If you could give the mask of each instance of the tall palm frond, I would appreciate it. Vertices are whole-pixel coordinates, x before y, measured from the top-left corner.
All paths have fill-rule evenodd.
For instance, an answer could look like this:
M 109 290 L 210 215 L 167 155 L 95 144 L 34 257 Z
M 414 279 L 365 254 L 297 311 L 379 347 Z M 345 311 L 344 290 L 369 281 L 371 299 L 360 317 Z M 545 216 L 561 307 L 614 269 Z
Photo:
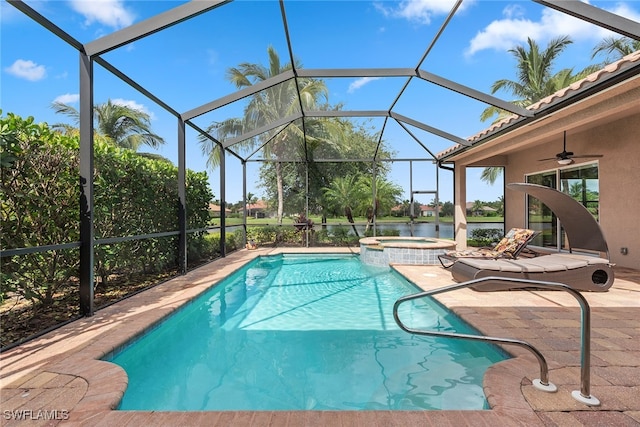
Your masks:
M 326 200 L 332 208 L 336 210 L 343 209 L 348 222 L 352 224 L 352 228 L 356 236 L 359 236 L 353 216 L 353 212 L 361 202 L 362 199 L 360 189 L 361 187 L 357 185 L 358 181 L 358 177 L 354 176 L 338 177 L 332 181 L 330 186 L 322 189 Z
M 481 177 L 480 175 L 480 180 L 488 183 L 492 185 L 494 184 L 497 179 L 502 173 L 502 167 L 485 167 L 482 172 Z
M 322 80 L 308 79 L 298 79 L 298 86 L 295 80 L 289 80 L 270 87 L 252 95 L 245 107 L 241 118 L 233 118 L 208 127 L 207 132 L 215 132 L 214 137 L 221 142 L 244 134 L 299 112 L 301 106 L 308 110 L 316 110 L 328 97 L 328 90 Z M 273 164 L 276 177 L 278 197 L 278 223 L 282 221 L 284 203 L 282 167 L 280 160 L 290 153 L 303 153 L 300 147 L 305 135 L 308 140 L 313 137 L 305 128 L 303 132 L 301 120 L 296 120 L 286 125 L 238 143 L 242 148 L 249 149 L 260 147 L 264 157 L 276 160 Z M 237 89 L 247 88 L 293 69 L 292 63 L 281 64 L 279 56 L 273 47 L 269 46 L 267 50 L 268 56 L 268 66 L 258 64 L 242 63 L 227 70 L 226 77 Z M 205 136 L 200 136 L 201 149 L 208 157 L 208 165 L 213 166 L 219 164 L 220 150 L 213 149 L 216 144 Z M 302 68 L 301 64 L 295 59 L 295 68 Z
M 110 99 L 106 103 L 95 105 L 93 113 L 95 132 L 110 138 L 118 146 L 136 151 L 140 145 L 147 145 L 153 148 L 157 148 L 165 142 L 163 138 L 151 131 L 150 115 L 141 111 L 127 106 L 114 103 Z M 73 107 L 60 102 L 53 102 L 52 107 L 56 113 L 64 114 L 72 119 L 74 124 L 78 127 L 80 118 L 79 112 Z M 53 124 L 53 128 L 67 132 L 71 129 L 68 124 Z
M 568 36 L 561 36 L 550 41 L 545 49 L 541 50 L 538 44 L 529 37 L 527 41 L 527 46 L 517 46 L 509 50 L 517 59 L 516 72 L 517 80 L 501 79 L 496 81 L 491 87 L 491 92 L 495 93 L 500 90 L 508 91 L 517 98 L 511 102 L 515 105 L 525 108 L 585 77 L 599 69 L 598 65 L 591 65 L 577 73 L 573 74 L 573 68 L 566 68 L 552 74 L 553 64 L 558 57 L 572 41 Z M 496 116 L 495 123 L 513 114 L 491 105 L 481 113 L 480 120 L 485 121 Z M 484 169 L 480 179 L 492 185 L 503 171 L 501 167 L 489 167 Z
M 615 37 L 611 36 L 604 39 L 594 47 L 592 54 L 592 59 L 598 55 L 604 53 L 607 55 L 606 62 L 613 62 L 623 57 L 640 50 L 640 41 L 626 37 Z

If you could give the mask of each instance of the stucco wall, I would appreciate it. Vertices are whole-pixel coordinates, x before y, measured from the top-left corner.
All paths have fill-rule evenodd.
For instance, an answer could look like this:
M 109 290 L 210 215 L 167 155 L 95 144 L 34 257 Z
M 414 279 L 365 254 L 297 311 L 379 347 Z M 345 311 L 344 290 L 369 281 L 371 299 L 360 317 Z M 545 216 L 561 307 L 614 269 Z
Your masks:
M 596 153 L 604 156 L 597 159 L 599 165 L 600 223 L 609 247 L 611 260 L 618 265 L 634 268 L 640 268 L 640 115 L 636 114 L 582 131 L 575 130 L 567 141 L 567 149 L 578 155 L 582 153 Z M 538 146 L 509 155 L 506 171 L 505 182 L 524 182 L 526 174 L 555 169 L 558 165 L 554 161 L 540 162 L 536 159 L 552 157 L 563 149 L 561 137 Z M 505 201 L 507 207 L 506 228 L 525 225 L 525 197 L 522 193 L 506 190 Z M 628 255 L 621 254 L 621 247 L 627 247 Z M 586 159 L 576 159 L 576 165 Z

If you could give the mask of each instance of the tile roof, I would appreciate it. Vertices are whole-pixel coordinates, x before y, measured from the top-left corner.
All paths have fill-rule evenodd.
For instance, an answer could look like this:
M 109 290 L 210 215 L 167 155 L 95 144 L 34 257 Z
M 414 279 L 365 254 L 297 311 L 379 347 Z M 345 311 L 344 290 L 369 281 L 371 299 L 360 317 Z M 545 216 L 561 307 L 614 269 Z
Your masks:
M 525 108 L 531 111 L 536 111 L 542 109 L 543 107 L 583 89 L 599 81 L 608 76 L 616 73 L 630 64 L 636 63 L 640 63 L 640 51 L 636 51 L 613 63 L 609 64 L 603 68 L 572 84 L 552 94 Z M 511 123 L 521 117 L 515 114 L 511 114 L 487 128 L 472 136 L 466 139 L 473 144 L 482 140 L 483 137 Z M 465 147 L 459 143 L 437 154 L 436 157 L 440 159 L 447 155 L 452 154 Z

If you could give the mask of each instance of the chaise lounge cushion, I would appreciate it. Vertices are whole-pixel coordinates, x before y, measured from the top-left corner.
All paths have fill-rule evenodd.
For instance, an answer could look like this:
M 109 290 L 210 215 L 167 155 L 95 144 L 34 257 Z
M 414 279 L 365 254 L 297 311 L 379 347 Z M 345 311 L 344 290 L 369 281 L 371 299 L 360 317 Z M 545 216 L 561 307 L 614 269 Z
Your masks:
M 512 228 L 498 244 L 492 249 L 495 252 L 506 255 L 512 258 L 516 258 L 520 252 L 535 235 L 535 231 L 528 229 L 516 228 Z
M 438 257 L 443 267 L 448 268 L 459 259 L 466 258 L 493 259 L 503 258 L 512 259 L 516 259 L 519 254 L 532 239 L 536 236 L 537 232 L 528 229 L 518 228 L 512 228 L 492 249 L 476 249 L 456 251 L 448 251 Z
M 612 285 L 614 276 L 612 266 L 607 259 L 594 256 L 573 254 L 558 253 L 531 258 L 524 258 L 515 260 L 501 259 L 483 259 L 463 258 L 458 260 L 451 269 L 454 280 L 460 282 L 492 276 L 513 277 L 564 283 L 576 289 L 596 291 L 605 291 Z M 478 286 L 475 290 L 494 290 L 503 289 L 510 286 L 507 283 L 497 283 Z

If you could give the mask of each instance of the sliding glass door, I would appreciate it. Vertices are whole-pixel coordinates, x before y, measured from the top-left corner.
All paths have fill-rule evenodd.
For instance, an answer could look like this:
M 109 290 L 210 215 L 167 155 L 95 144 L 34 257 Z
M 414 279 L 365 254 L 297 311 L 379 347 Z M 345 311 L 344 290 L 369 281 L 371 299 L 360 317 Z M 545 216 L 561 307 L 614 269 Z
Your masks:
M 526 176 L 526 182 L 551 187 L 570 195 L 588 209 L 598 221 L 599 211 L 598 163 L 593 163 L 552 170 Z M 532 243 L 532 245 L 553 249 L 569 250 L 569 246 L 561 226 L 557 218 L 547 206 L 534 197 L 528 195 L 527 204 L 527 224 L 528 228 L 541 232 Z

